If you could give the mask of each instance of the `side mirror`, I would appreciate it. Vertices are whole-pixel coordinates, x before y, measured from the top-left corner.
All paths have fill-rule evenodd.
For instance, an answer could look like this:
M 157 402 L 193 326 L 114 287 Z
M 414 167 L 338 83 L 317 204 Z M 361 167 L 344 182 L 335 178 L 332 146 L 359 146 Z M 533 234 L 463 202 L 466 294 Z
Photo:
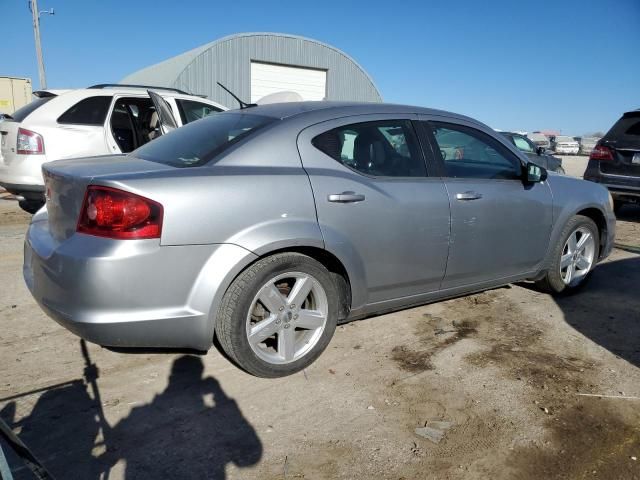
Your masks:
M 533 163 L 530 162 L 525 165 L 526 171 L 526 183 L 537 183 L 542 182 L 546 180 L 548 175 L 545 169 Z
M 544 147 L 540 146 L 538 146 L 536 150 L 537 155 L 541 155 L 545 153 L 546 149 Z

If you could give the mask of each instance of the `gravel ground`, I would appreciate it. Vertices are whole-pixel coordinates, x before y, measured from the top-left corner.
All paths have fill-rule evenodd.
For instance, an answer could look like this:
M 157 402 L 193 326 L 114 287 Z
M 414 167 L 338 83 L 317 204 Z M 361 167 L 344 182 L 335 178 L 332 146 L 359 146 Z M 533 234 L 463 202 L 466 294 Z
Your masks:
M 578 156 L 558 155 L 558 157 L 562 159 L 562 164 L 564 169 L 567 174 L 573 176 L 577 177 L 582 178 L 588 162 L 588 156 Z
M 640 295 L 640 209 L 628 208 L 618 225 L 618 246 L 609 260 L 599 266 L 586 288 L 572 296 L 555 299 L 524 285 L 514 285 L 479 294 L 355 322 L 339 327 L 327 351 L 306 371 L 285 379 L 261 380 L 237 370 L 214 348 L 205 357 L 173 353 L 120 354 L 90 344 L 84 356 L 79 339 L 48 319 L 29 296 L 21 278 L 22 244 L 28 216 L 20 213 L 14 200 L 0 200 L 0 416 L 9 423 L 58 479 L 188 478 L 239 479 L 487 479 L 640 479 Z M 415 433 L 427 424 L 430 431 L 437 443 Z M 13 457 L 17 478 L 31 478 Z

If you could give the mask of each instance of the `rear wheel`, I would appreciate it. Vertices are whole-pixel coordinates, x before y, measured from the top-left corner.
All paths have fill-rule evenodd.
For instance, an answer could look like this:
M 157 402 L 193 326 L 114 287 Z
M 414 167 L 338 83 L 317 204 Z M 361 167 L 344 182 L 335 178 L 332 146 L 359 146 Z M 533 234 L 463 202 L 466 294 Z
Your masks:
M 330 273 L 322 264 L 307 256 L 296 253 L 282 253 L 260 260 L 240 274 L 225 293 L 216 323 L 217 337 L 224 351 L 242 368 L 254 375 L 264 377 L 279 377 L 292 374 L 310 365 L 325 349 L 333 335 L 337 322 L 339 299 L 337 287 Z
M 585 283 L 597 261 L 599 253 L 599 231 L 595 223 L 590 218 L 580 215 L 575 215 L 567 224 L 564 229 L 559 241 L 554 250 L 552 263 L 549 267 L 545 277 L 535 283 L 542 289 L 552 293 L 568 292 L 581 286 Z

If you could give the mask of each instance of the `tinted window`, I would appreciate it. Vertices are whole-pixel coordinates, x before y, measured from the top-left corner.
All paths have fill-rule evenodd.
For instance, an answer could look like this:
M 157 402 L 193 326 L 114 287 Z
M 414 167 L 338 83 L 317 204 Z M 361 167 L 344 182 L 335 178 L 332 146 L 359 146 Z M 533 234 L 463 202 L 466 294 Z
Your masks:
M 177 167 L 191 167 L 204 165 L 212 160 L 227 148 L 248 137 L 261 128 L 277 120 L 274 118 L 236 112 L 209 116 L 197 122 L 179 128 L 141 147 L 133 152 L 136 157 Z
M 391 120 L 354 124 L 336 128 L 319 135 L 312 140 L 314 146 L 332 158 L 350 168 L 370 176 L 399 177 L 421 177 L 426 176 L 425 164 L 421 155 L 411 122 L 407 120 Z
M 38 98 L 34 100 L 28 104 L 15 111 L 11 116 L 12 119 L 17 122 L 22 122 L 27 116 L 46 103 L 56 96 L 48 96 L 43 98 Z
M 496 140 L 486 134 L 475 129 L 459 125 L 433 122 L 432 129 L 444 163 L 446 175 L 450 177 L 496 179 L 509 179 L 520 178 L 522 168 L 519 159 L 512 154 Z
M 640 141 L 640 112 L 631 112 L 626 114 L 620 119 L 616 123 L 605 136 L 603 140 L 616 140 L 624 142 L 622 143 L 630 142 L 636 146 Z
M 219 112 L 222 110 L 205 103 L 187 100 L 177 99 L 176 100 L 183 125 L 205 117 L 213 113 Z
M 87 98 L 77 103 L 60 116 L 57 121 L 62 124 L 103 125 L 105 121 L 109 107 L 111 103 L 112 97 L 106 96 L 96 96 Z
M 534 148 L 532 144 L 524 138 L 522 137 L 517 136 L 513 136 L 512 139 L 516 147 L 520 150 L 528 153 L 532 153 L 534 152 Z

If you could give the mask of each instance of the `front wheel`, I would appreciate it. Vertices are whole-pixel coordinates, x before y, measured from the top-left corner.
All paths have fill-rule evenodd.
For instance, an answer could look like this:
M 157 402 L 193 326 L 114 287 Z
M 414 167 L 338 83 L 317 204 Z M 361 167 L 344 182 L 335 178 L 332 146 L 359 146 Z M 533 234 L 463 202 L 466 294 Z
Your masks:
M 242 368 L 254 375 L 269 378 L 286 376 L 301 370 L 314 362 L 327 346 L 333 336 L 337 323 L 339 299 L 337 287 L 329 271 L 321 264 L 308 256 L 296 253 L 281 253 L 260 260 L 240 274 L 225 293 L 216 323 L 216 334 L 224 351 Z
M 542 289 L 551 293 L 557 293 L 568 292 L 576 289 L 585 283 L 597 261 L 599 253 L 599 231 L 594 221 L 587 217 L 580 215 L 576 215 L 566 225 L 558 243 L 553 252 L 553 259 L 544 278 L 535 283 Z

